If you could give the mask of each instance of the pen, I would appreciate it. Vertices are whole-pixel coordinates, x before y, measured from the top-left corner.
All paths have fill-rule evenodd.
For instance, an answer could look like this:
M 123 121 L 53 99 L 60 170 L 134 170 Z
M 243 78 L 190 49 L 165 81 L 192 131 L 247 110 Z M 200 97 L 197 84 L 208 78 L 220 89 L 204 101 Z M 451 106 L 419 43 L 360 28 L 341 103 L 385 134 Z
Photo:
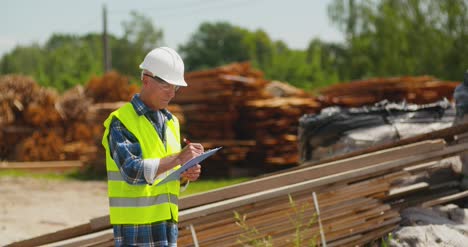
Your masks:
M 190 144 L 191 143 L 187 138 L 183 138 L 184 143 L 186 144 Z

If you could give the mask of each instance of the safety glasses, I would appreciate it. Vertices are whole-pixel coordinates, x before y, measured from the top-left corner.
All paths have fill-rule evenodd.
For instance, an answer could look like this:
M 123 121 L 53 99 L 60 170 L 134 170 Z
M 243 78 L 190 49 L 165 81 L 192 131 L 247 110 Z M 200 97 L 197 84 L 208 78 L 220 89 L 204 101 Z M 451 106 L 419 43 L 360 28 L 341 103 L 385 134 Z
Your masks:
M 174 90 L 176 92 L 178 91 L 180 87 L 178 86 L 173 85 L 169 83 L 161 78 L 157 76 L 152 76 L 148 74 L 144 74 L 142 75 L 147 76 L 153 79 L 158 82 L 158 83 L 163 90 L 166 91 Z

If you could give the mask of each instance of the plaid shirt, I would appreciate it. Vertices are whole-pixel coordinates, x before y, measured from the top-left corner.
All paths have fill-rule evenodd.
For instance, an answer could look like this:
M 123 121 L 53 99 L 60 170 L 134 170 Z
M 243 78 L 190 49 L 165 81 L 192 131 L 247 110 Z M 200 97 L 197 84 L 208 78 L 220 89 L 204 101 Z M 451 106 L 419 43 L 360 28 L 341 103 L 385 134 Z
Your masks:
M 135 136 L 125 128 L 125 127 L 117 118 L 113 118 L 110 126 L 109 143 L 109 147 L 113 158 L 120 170 L 123 177 L 128 184 L 148 184 L 144 176 L 144 164 L 142 154 L 142 150 Z M 138 225 L 113 225 L 115 246 L 177 246 L 177 237 L 178 233 L 177 224 L 169 221 L 170 222 L 157 222 L 152 224 Z M 139 116 L 143 115 L 147 117 L 150 122 L 155 128 L 157 132 L 166 147 L 165 133 L 166 125 L 166 120 L 172 119 L 171 113 L 165 109 L 158 111 L 154 111 L 147 107 L 141 100 L 137 93 L 132 99 L 131 103 Z
M 176 223 L 172 222 L 163 222 L 158 224 L 138 225 L 113 225 L 114 235 L 114 242 L 116 247 L 125 246 L 148 246 L 175 247 L 177 246 L 178 228 Z

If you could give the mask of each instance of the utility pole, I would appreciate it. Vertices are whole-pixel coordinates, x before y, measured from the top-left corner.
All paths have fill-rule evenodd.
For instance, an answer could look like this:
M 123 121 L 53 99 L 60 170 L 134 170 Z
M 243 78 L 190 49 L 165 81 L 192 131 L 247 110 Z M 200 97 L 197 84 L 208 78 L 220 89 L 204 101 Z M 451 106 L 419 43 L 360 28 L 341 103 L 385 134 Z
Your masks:
M 103 32 L 102 36 L 103 46 L 103 59 L 104 71 L 105 73 L 110 71 L 112 69 L 111 58 L 111 53 L 109 48 L 107 32 L 107 9 L 105 3 L 103 6 Z

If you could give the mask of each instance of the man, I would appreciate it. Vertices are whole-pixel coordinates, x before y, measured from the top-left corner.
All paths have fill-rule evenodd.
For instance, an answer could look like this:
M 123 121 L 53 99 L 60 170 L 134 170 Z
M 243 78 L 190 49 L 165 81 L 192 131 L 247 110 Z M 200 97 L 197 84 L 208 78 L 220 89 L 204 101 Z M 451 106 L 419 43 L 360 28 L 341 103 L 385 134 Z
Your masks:
M 181 151 L 179 125 L 177 118 L 169 112 L 166 108 L 180 86 L 187 86 L 184 77 L 184 64 L 177 52 L 167 47 L 160 47 L 149 52 L 140 66 L 142 70 L 141 77 L 142 85 L 141 92 L 133 96 L 132 100 L 112 113 L 104 123 L 105 131 L 102 142 L 106 152 L 106 164 L 108 176 L 108 189 L 110 208 L 110 220 L 113 227 L 116 246 L 177 246 L 178 199 L 181 183 L 197 180 L 200 174 L 200 166 L 196 165 L 182 174 L 181 179 L 158 185 L 159 181 L 172 171 L 178 169 L 180 165 L 203 153 L 205 148 L 199 143 L 188 143 Z
M 454 97 L 456 105 L 456 117 L 454 123 L 454 125 L 468 122 L 468 69 L 464 75 L 464 79 L 462 83 L 456 87 L 454 93 Z M 458 157 L 460 157 L 462 167 L 461 168 L 461 172 L 463 176 L 462 178 L 461 185 L 462 189 L 468 190 L 468 154 L 462 154 Z M 459 143 L 468 142 L 468 136 L 467 132 L 457 136 L 457 142 Z

